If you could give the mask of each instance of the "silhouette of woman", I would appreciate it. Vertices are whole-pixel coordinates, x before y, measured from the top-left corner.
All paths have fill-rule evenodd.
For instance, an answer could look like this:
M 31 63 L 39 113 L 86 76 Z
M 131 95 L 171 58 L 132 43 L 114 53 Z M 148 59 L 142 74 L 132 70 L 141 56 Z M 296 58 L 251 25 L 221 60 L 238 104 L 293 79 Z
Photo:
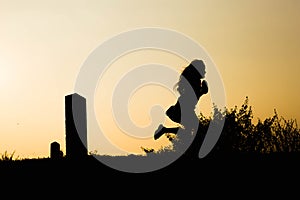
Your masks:
M 171 106 L 166 112 L 166 115 L 173 121 L 177 123 L 182 125 L 185 131 L 189 131 L 192 132 L 195 127 L 193 127 L 198 120 L 197 116 L 195 112 L 195 107 L 199 100 L 202 95 L 208 93 L 208 89 L 207 82 L 204 80 L 206 71 L 205 70 L 205 66 L 202 60 L 198 60 L 196 59 L 191 62 L 182 72 L 180 76 L 179 81 L 175 86 L 180 95 L 177 100 L 176 104 Z M 154 135 L 154 139 L 156 140 L 166 133 L 172 133 L 176 134 L 180 127 L 166 127 L 160 124 Z M 184 111 L 184 116 L 182 112 L 182 111 Z

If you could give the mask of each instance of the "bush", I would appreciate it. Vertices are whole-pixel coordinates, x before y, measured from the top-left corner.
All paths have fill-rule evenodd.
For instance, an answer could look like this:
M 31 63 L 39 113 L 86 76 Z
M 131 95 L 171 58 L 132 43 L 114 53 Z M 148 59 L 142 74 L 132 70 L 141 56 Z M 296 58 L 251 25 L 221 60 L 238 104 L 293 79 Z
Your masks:
M 215 148 L 215 150 L 228 153 L 237 152 L 264 153 L 281 152 L 300 152 L 300 132 L 295 119 L 287 120 L 279 116 L 275 109 L 272 117 L 267 118 L 263 121 L 258 119 L 257 125 L 253 123 L 253 115 L 252 108 L 249 104 L 249 100 L 247 96 L 240 109 L 236 107 L 232 109 L 226 109 L 225 113 L 218 113 L 225 117 L 225 121 L 223 130 Z M 208 126 L 207 120 L 208 122 L 212 119 L 201 116 L 199 119 L 201 124 Z M 216 113 L 216 108 L 214 108 Z

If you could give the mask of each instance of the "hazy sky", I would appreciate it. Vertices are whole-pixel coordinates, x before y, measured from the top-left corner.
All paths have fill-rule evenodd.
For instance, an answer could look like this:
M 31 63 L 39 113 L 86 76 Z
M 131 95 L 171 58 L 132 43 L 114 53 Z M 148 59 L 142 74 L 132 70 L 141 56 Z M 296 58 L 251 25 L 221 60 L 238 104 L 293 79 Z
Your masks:
M 78 1 L 74 0 L 60 1 L 49 0 L 6 1 L 0 0 L 0 89 L 1 93 L 0 104 L 0 153 L 16 151 L 16 155 L 23 157 L 43 157 L 49 155 L 50 142 L 55 141 L 59 142 L 65 153 L 64 96 L 73 92 L 75 82 L 81 66 L 85 60 L 96 47 L 109 38 L 122 32 L 143 27 L 158 27 L 176 30 L 192 38 L 204 47 L 217 66 L 224 83 L 228 108 L 241 105 L 247 95 L 254 110 L 254 118 L 264 119 L 273 115 L 273 109 L 277 109 L 278 114 L 288 119 L 295 119 L 300 120 L 300 94 L 298 90 L 300 83 L 299 77 L 300 71 L 300 1 L 296 0 L 240 0 L 214 1 L 210 0 L 180 1 L 143 1 L 138 0 L 134 1 Z M 149 63 L 153 57 L 153 62 L 163 62 L 162 58 L 166 58 L 166 62 L 179 70 L 187 62 L 156 52 L 146 51 L 141 54 L 146 56 Z M 137 53 L 120 60 L 115 65 L 113 73 L 118 74 L 118 65 L 142 64 L 133 60 L 142 57 Z M 130 152 L 139 149 L 140 141 L 126 143 Z M 135 101 L 143 101 L 143 96 L 137 94 Z M 102 146 L 99 153 L 109 153 L 109 149 L 105 150 Z M 175 97 L 166 92 L 167 97 L 161 99 L 171 99 Z M 109 110 L 97 113 L 100 119 L 102 113 L 110 114 Z M 102 104 L 97 101 L 95 107 L 100 109 Z M 136 122 L 142 124 L 143 120 L 137 117 Z M 167 107 L 169 102 L 161 102 Z M 117 143 L 123 143 L 124 139 L 120 139 Z M 95 95 L 96 99 L 102 97 Z M 148 100 L 148 104 L 154 103 Z M 98 95 L 103 93 L 98 91 Z

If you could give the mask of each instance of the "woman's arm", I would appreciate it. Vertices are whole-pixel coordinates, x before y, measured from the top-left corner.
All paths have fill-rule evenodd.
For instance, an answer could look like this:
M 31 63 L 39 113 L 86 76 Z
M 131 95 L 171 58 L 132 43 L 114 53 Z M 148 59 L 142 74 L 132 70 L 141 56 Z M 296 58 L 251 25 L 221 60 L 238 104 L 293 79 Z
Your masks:
M 201 95 L 209 93 L 208 92 L 208 85 L 206 80 L 203 80 L 200 86 L 200 93 Z

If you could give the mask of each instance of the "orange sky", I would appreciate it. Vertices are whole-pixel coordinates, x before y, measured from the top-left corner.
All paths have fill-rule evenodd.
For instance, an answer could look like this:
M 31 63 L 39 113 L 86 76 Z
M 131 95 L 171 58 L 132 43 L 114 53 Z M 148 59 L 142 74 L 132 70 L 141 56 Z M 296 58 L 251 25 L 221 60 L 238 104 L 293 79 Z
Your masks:
M 64 96 L 73 92 L 75 82 L 81 66 L 85 60 L 96 47 L 109 38 L 122 32 L 142 27 L 160 27 L 174 30 L 189 36 L 204 47 L 218 68 L 223 80 L 226 92 L 227 107 L 240 106 L 248 95 L 254 111 L 254 117 L 263 119 L 272 116 L 274 108 L 287 119 L 291 118 L 300 120 L 300 98 L 299 87 L 300 61 L 299 57 L 300 49 L 300 2 L 296 0 L 261 0 L 197 1 L 74 1 L 6 1 L 0 0 L 0 89 L 1 93 L 0 104 L 0 153 L 16 151 L 16 155 L 23 157 L 43 157 L 49 155 L 50 142 L 57 141 L 61 144 L 61 148 L 65 153 L 64 128 Z M 142 53 L 155 62 L 165 62 L 178 70 L 187 62 L 173 56 L 156 52 L 146 51 Z M 134 59 L 139 57 L 139 53 L 120 59 L 115 65 L 113 75 L 116 80 L 121 72 L 117 66 L 141 64 L 142 59 L 135 63 Z M 147 123 L 148 118 L 141 118 L 137 111 L 132 111 L 134 120 L 140 123 Z M 137 93 L 133 101 L 141 101 L 141 94 Z M 101 148 L 101 153 L 110 153 L 110 149 Z M 95 98 L 101 98 L 101 92 L 97 91 Z M 165 93 L 169 97 L 161 99 L 172 99 L 172 94 Z M 203 100 L 201 105 L 210 103 Z M 167 107 L 167 102 L 160 102 Z M 100 119 L 102 112 L 97 112 Z M 96 108 L 102 105 L 96 104 Z M 144 105 L 148 109 L 149 105 Z

